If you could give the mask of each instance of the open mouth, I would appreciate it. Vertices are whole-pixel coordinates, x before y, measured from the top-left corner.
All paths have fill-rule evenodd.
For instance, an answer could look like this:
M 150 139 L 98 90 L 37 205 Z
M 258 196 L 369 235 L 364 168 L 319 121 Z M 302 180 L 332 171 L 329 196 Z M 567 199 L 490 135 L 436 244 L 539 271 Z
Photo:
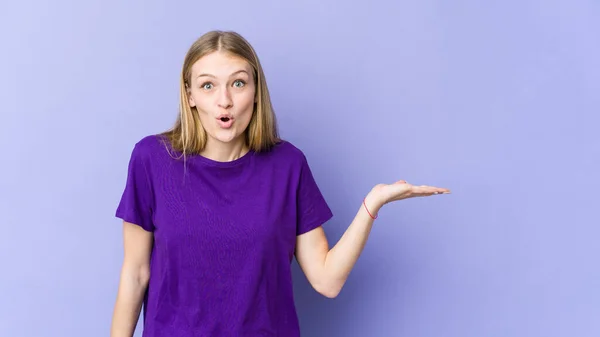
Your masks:
M 218 122 L 221 128 L 225 129 L 229 129 L 233 124 L 233 116 L 223 115 L 217 118 Z

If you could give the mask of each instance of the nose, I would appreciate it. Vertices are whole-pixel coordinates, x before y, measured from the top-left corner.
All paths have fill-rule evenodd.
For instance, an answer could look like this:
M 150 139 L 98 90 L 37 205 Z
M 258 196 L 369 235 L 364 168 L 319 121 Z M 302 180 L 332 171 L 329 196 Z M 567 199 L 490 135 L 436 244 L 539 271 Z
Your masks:
M 226 109 L 230 108 L 233 104 L 232 97 L 231 99 L 231 94 L 228 87 L 223 87 L 223 89 L 219 91 L 218 101 L 217 103 L 220 108 Z

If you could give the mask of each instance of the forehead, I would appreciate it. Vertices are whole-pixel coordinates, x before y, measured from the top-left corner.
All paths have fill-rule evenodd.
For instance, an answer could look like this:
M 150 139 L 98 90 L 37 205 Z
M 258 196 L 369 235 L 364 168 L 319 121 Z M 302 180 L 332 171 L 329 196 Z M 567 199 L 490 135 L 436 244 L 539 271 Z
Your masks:
M 217 51 L 203 56 L 192 65 L 192 77 L 194 78 L 200 74 L 209 74 L 218 77 L 229 77 L 231 74 L 240 70 L 246 70 L 248 74 L 252 74 L 252 69 L 250 65 L 247 61 L 240 57 L 227 52 Z

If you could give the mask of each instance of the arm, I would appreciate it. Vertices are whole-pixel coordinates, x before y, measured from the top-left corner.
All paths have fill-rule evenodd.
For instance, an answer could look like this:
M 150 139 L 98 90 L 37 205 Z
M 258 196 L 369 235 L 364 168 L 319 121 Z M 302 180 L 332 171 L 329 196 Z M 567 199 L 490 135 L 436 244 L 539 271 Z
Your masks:
M 334 247 L 330 250 L 323 228 L 319 227 L 297 237 L 296 252 L 296 257 L 299 265 L 307 277 L 308 281 L 316 291 L 329 298 L 335 298 L 341 290 L 360 255 L 365 245 L 374 221 L 361 203 L 359 210 L 348 228 Z M 368 196 L 365 201 L 370 213 L 375 217 L 381 206 L 374 202 L 374 198 Z
M 113 314 L 110 337 L 132 337 L 140 314 L 143 298 L 148 284 L 150 273 L 149 262 L 153 239 L 153 234 L 134 224 L 123 222 L 124 251 L 124 259 L 121 271 L 118 292 Z
M 340 292 L 363 249 L 370 233 L 374 220 L 371 216 L 376 217 L 381 207 L 387 203 L 412 197 L 418 197 L 449 193 L 450 191 L 446 189 L 424 186 L 414 186 L 402 181 L 389 185 L 379 184 L 370 191 L 350 225 L 335 246 L 330 250 L 323 228 L 319 227 L 297 237 L 296 250 L 296 257 L 300 267 L 315 290 L 327 297 L 332 298 L 336 297 Z

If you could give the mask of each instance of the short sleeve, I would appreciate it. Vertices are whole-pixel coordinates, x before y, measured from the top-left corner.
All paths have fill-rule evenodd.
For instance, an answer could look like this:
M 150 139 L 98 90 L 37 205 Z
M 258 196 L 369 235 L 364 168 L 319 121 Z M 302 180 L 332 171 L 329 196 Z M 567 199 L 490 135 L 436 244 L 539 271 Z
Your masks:
M 138 225 L 147 231 L 154 232 L 154 227 L 152 219 L 153 205 L 153 191 L 148 172 L 139 143 L 138 142 L 132 151 L 128 166 L 126 184 L 119 203 L 115 215 L 125 221 Z
M 320 226 L 333 217 L 333 214 L 316 183 L 307 161 L 306 157 L 302 155 L 301 169 L 297 191 L 297 236 L 310 231 Z

